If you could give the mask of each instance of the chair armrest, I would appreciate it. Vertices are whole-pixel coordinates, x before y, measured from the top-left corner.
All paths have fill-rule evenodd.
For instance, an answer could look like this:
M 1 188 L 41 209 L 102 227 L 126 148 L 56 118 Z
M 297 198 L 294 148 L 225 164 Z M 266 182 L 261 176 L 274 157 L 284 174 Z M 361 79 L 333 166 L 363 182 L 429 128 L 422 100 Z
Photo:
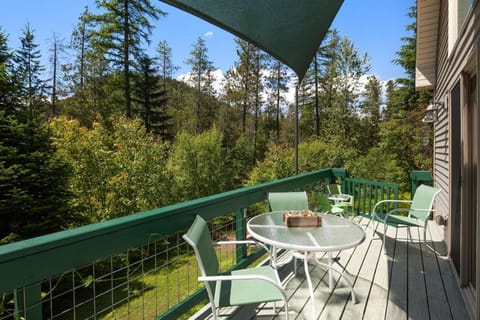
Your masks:
M 230 240 L 228 241 L 221 241 L 213 242 L 214 245 L 223 245 L 242 244 L 247 244 L 258 245 L 260 246 L 268 252 L 270 251 L 267 246 L 263 243 L 258 241 L 252 240 Z
M 387 217 L 391 214 L 396 211 L 409 210 L 411 209 L 407 208 L 400 208 L 394 209 L 388 212 L 385 217 L 385 220 L 380 218 L 376 213 L 377 207 L 380 205 L 387 203 L 412 203 L 412 201 L 410 200 L 381 200 L 375 204 L 372 210 L 372 216 L 375 217 L 376 215 L 377 219 L 378 219 L 382 221 L 386 221 Z
M 412 210 L 413 211 L 420 212 L 431 212 L 436 210 L 432 208 L 430 209 L 421 209 L 411 208 L 409 209 L 409 213 L 408 217 L 412 216 L 411 215 Z
M 281 292 L 285 299 L 286 299 L 286 294 L 285 296 L 284 288 L 276 281 L 266 276 L 253 274 L 251 275 L 229 275 L 207 276 L 200 276 L 198 277 L 198 281 L 204 281 L 208 282 L 223 281 L 246 280 L 259 280 L 268 282 L 275 286 Z

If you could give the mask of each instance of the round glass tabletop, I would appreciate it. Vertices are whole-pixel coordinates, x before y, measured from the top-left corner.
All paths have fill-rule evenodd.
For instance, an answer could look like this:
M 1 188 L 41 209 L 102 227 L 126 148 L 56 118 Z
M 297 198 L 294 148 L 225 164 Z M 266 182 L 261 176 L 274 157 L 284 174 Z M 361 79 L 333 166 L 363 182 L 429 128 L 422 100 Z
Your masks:
M 317 213 L 322 219 L 322 227 L 287 227 L 283 220 L 283 211 L 281 212 L 270 212 L 256 216 L 249 220 L 247 224 L 247 228 L 251 235 L 258 240 L 276 247 L 300 251 L 314 251 L 318 252 L 339 251 L 357 246 L 365 240 L 365 231 L 358 225 L 351 221 L 341 217 L 332 215 Z

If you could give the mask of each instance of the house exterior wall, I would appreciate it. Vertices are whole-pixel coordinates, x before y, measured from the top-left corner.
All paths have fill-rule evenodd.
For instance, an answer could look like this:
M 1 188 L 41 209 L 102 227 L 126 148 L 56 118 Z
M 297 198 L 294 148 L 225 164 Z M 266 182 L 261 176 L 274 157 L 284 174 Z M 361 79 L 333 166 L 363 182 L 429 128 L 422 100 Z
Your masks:
M 445 106 L 440 109 L 434 132 L 434 165 L 433 174 L 435 185 L 443 190 L 437 198 L 435 205 L 436 215 L 441 215 L 447 219 L 445 238 L 453 264 L 459 275 L 459 284 L 466 289 L 467 285 L 463 275 L 467 273 L 465 258 L 468 253 L 468 227 L 465 222 L 470 214 L 480 217 L 478 206 L 465 215 L 465 198 L 461 188 L 465 188 L 462 176 L 465 170 L 469 170 L 465 163 L 465 149 L 468 144 L 465 137 L 469 134 L 464 127 L 466 120 L 466 85 L 470 76 L 476 75 L 477 83 L 476 106 L 479 102 L 478 81 L 480 56 L 479 52 L 480 40 L 479 36 L 480 22 L 479 16 L 480 10 L 479 0 L 470 1 L 460 0 L 440 0 L 438 29 L 436 70 L 434 90 L 434 101 L 443 101 Z M 464 296 L 473 319 L 480 319 L 480 273 L 477 266 L 476 275 L 476 287 L 471 290 L 472 294 Z M 457 9 L 465 5 L 471 6 L 464 20 L 458 18 Z M 480 267 L 479 248 L 480 238 L 475 234 L 477 246 L 476 265 Z M 480 175 L 476 179 L 477 199 L 480 199 Z M 477 111 L 475 125 L 480 117 Z M 478 127 L 473 130 L 478 136 Z M 478 153 L 478 147 L 474 147 L 474 152 Z M 478 154 L 474 154 L 475 159 L 479 158 Z M 479 219 L 476 218 L 478 231 Z M 417 89 L 422 89 L 420 84 Z

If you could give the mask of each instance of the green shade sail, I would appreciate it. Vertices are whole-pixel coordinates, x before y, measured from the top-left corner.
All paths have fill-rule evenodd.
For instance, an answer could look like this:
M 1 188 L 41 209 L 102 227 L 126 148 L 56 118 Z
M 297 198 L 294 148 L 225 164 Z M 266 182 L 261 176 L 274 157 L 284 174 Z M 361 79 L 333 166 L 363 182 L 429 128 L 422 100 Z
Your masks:
M 301 81 L 312 60 L 314 55 L 330 26 L 343 1 L 344 0 L 177 0 L 160 0 L 199 17 L 255 45 L 279 60 L 294 70 Z

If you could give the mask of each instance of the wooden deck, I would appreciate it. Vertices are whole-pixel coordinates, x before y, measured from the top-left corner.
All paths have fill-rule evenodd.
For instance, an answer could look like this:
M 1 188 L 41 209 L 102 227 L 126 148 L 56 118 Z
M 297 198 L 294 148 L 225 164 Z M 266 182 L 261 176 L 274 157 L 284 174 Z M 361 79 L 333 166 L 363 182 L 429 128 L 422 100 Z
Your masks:
M 416 319 L 420 320 L 431 319 L 469 319 L 461 294 L 448 260 L 444 256 L 447 249 L 442 241 L 443 233 L 442 227 L 430 222 L 427 234 L 427 245 L 431 248 L 425 248 L 422 241 L 423 229 L 411 228 L 410 236 L 407 228 L 388 228 L 386 245 L 387 253 L 383 254 L 382 245 L 383 226 L 377 230 L 372 238 L 373 228 L 368 225 L 371 220 L 356 216 L 354 220 L 366 228 L 367 239 L 357 248 L 338 252 L 339 263 L 347 270 L 354 285 L 357 303 L 352 305 L 350 291 L 347 283 L 336 276 L 335 286 L 333 290 L 328 290 L 328 275 L 326 271 L 312 263 L 310 268 L 315 291 L 316 319 L 345 319 L 349 320 L 372 319 Z M 311 301 L 303 270 L 303 264 L 298 269 L 296 277 L 291 273 L 286 279 L 286 290 L 289 297 L 289 319 L 311 319 Z M 260 319 L 264 320 L 277 319 L 284 319 L 283 308 L 274 313 L 270 304 L 258 308 L 248 307 L 231 310 L 222 310 L 222 319 Z M 436 255 L 432 249 L 436 250 Z

